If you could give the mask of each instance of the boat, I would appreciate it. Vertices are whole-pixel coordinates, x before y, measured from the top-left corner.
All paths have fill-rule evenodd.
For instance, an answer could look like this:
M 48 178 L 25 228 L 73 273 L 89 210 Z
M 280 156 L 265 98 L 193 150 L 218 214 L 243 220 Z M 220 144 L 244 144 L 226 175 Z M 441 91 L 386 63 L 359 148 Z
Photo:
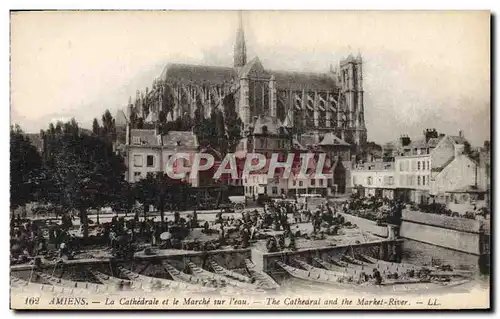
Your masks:
M 29 282 L 13 276 L 12 275 L 10 279 L 11 289 L 15 292 L 22 292 L 27 293 L 40 292 L 56 294 L 63 295 L 87 295 L 90 293 L 88 290 L 76 288 L 71 288 L 60 286 L 56 286 L 52 285 Z
M 109 292 L 110 290 L 115 291 L 112 287 L 106 285 L 86 282 L 82 282 L 62 279 L 40 272 L 35 273 L 44 281 L 49 284 L 56 286 L 60 286 L 70 288 L 76 288 L 88 290 L 92 292 Z
M 320 272 L 325 274 L 329 276 L 334 276 L 332 277 L 336 278 L 338 277 L 347 279 L 350 275 L 348 272 L 344 272 L 334 271 L 329 270 L 315 267 L 302 260 L 295 258 L 294 257 L 293 261 L 298 264 L 306 270 L 312 272 Z
M 378 265 L 380 269 L 392 271 L 411 271 L 411 270 L 415 271 L 419 271 L 426 267 L 417 266 L 412 264 L 404 263 L 398 263 L 381 260 L 368 256 L 369 255 L 360 254 L 359 256 L 370 263 Z
M 366 291 L 379 291 L 382 289 L 390 289 L 390 292 L 398 292 L 419 291 L 423 290 L 428 291 L 462 285 L 470 281 L 468 280 L 463 280 L 452 282 L 431 282 L 427 280 L 417 279 L 388 279 L 383 281 L 381 285 L 376 285 L 372 282 L 368 281 L 361 281 L 357 282 L 352 279 L 354 278 L 347 278 L 347 281 L 343 278 L 326 274 L 325 272 L 304 270 L 296 268 L 279 261 L 275 263 L 293 277 L 295 278 L 322 284 L 330 284 L 330 285 L 345 289 L 362 289 Z
M 101 282 L 103 284 L 117 287 L 117 290 L 149 290 L 143 286 L 142 282 L 137 282 L 129 280 L 126 280 L 119 278 L 107 275 L 98 271 L 91 270 L 91 271 L 95 278 Z
M 217 282 L 213 281 L 206 280 L 206 279 L 191 275 L 180 271 L 165 261 L 162 261 L 162 264 L 165 269 L 173 279 L 175 281 L 184 282 L 189 284 L 205 286 L 212 287 L 220 287 L 220 286 Z
M 224 276 L 243 282 L 247 283 L 251 283 L 252 279 L 248 277 L 231 270 L 227 269 L 217 264 L 213 259 L 209 261 L 210 268 L 211 267 L 215 273 Z
M 325 284 L 342 285 L 341 281 L 341 277 L 336 276 L 327 274 L 323 272 L 317 272 L 300 269 L 290 266 L 280 261 L 276 261 L 276 264 L 284 270 L 293 277 L 304 280 L 316 282 Z
M 276 289 L 280 287 L 280 286 L 272 277 L 267 274 L 263 272 L 260 272 L 255 269 L 255 264 L 249 259 L 245 259 L 245 265 L 248 272 L 256 281 L 258 286 L 259 286 L 265 289 Z
M 164 289 L 171 290 L 169 289 L 175 290 L 200 291 L 214 291 L 214 288 L 204 287 L 198 286 L 182 282 L 165 279 L 161 278 L 151 277 L 139 274 L 131 271 L 123 267 L 119 266 L 118 268 L 122 274 L 131 280 L 135 281 L 139 281 L 146 285 L 152 289 L 157 290 L 159 289 L 164 290 Z
M 189 261 L 188 266 L 194 275 L 203 278 L 219 281 L 228 285 L 238 288 L 246 290 L 256 290 L 258 287 L 252 284 L 240 282 L 229 278 L 224 276 L 219 275 L 205 270 L 199 267 L 195 264 Z
M 435 277 L 469 277 L 473 275 L 472 271 L 462 270 L 442 271 L 435 267 L 431 267 L 419 266 L 407 263 L 398 263 L 381 260 L 365 255 L 361 255 L 359 257 L 372 263 L 380 266 L 380 269 L 395 270 L 402 270 L 406 272 L 411 271 L 417 272 L 422 271 L 427 269 L 429 271 L 429 275 Z

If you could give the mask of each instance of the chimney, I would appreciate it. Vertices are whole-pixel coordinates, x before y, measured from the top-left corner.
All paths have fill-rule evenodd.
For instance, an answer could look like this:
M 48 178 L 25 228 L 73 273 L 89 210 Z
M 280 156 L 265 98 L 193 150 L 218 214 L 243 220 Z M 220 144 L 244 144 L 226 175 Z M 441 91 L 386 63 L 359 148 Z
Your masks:
M 464 153 L 465 145 L 463 144 L 455 144 L 454 147 L 454 156 L 457 157 L 463 154 Z
M 461 130 L 459 130 L 459 137 L 463 138 L 464 136 L 463 135 L 463 131 Z
M 126 145 L 130 145 L 130 122 L 127 121 L 126 128 Z

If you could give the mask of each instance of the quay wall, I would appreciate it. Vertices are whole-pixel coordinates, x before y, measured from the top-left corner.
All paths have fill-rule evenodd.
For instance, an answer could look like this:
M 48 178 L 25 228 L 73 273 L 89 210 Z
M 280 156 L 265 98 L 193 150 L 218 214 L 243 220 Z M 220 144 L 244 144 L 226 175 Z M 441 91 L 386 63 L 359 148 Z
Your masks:
M 345 218 L 345 220 L 357 225 L 361 230 L 370 232 L 375 235 L 381 237 L 385 238 L 388 237 L 388 230 L 386 226 L 380 226 L 374 221 L 363 218 L 348 214 L 342 213 L 338 213 L 341 215 Z
M 190 261 L 199 266 L 203 266 L 211 257 L 220 265 L 229 269 L 237 270 L 245 268 L 245 264 L 244 260 L 251 257 L 251 253 L 250 249 L 233 249 L 231 250 L 217 250 L 205 252 L 193 251 L 160 250 L 160 254 L 150 255 L 142 255 L 138 252 L 132 261 L 127 261 L 111 260 L 110 258 L 69 260 L 61 264 L 45 264 L 38 270 L 58 276 L 62 276 L 66 273 L 72 273 L 74 277 L 73 280 L 89 281 L 93 276 L 89 270 L 97 270 L 113 276 L 117 276 L 117 266 L 120 265 L 129 270 L 149 276 L 164 278 L 169 278 L 162 264 L 162 260 L 166 261 L 178 269 L 184 269 Z M 14 265 L 10 267 L 12 274 L 22 278 L 27 279 L 32 275 L 33 265 Z
M 482 226 L 485 222 L 481 220 L 475 220 L 425 213 L 414 211 L 404 210 L 402 216 L 402 221 L 399 233 L 401 237 L 412 240 L 470 254 L 479 255 L 483 254 L 483 238 L 481 229 L 485 227 Z

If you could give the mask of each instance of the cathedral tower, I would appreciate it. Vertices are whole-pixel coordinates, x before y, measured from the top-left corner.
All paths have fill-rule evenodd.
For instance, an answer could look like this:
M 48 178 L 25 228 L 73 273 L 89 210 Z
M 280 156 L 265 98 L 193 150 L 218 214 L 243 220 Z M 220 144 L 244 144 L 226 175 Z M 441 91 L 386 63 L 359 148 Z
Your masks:
M 345 98 L 345 116 L 344 129 L 346 130 L 345 135 L 345 139 L 348 143 L 356 145 L 357 150 L 352 150 L 358 153 L 365 143 L 367 138 L 364 117 L 364 98 L 362 64 L 362 58 L 359 53 L 357 57 L 353 57 L 350 53 L 348 57 L 340 62 L 341 90 Z
M 234 66 L 235 68 L 239 68 L 243 67 L 246 63 L 246 47 L 243 26 L 242 17 L 242 13 L 240 10 L 239 15 L 239 26 L 237 31 L 235 44 L 234 49 Z

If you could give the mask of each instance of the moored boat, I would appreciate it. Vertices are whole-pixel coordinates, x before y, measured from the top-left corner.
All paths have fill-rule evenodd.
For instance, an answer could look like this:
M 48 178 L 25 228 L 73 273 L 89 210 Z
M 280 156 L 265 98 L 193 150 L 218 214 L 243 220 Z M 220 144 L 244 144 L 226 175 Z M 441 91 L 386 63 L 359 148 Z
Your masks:
M 92 292 L 107 292 L 113 290 L 117 290 L 112 287 L 107 285 L 93 283 L 68 280 L 60 278 L 55 277 L 41 272 L 36 272 L 37 275 L 44 281 L 49 284 L 56 286 L 60 286 L 70 288 L 76 288 L 88 290 Z
M 169 274 L 175 281 L 184 282 L 189 284 L 205 286 L 210 287 L 220 287 L 222 286 L 215 281 L 209 280 L 188 274 L 180 271 L 165 261 L 162 261 L 162 265 Z
M 215 280 L 240 289 L 249 290 L 257 290 L 258 288 L 256 285 L 245 283 L 231 279 L 227 277 L 216 274 L 205 270 L 199 267 L 195 264 L 189 261 L 188 266 L 191 270 L 195 276 L 197 276 L 201 278 L 205 278 Z
M 231 270 L 227 269 L 217 264 L 213 259 L 209 261 L 209 264 L 213 271 L 217 274 L 224 276 L 243 282 L 247 283 L 251 283 L 252 279 L 248 277 Z
M 108 275 L 105 274 L 98 271 L 91 270 L 91 271 L 95 278 L 101 282 L 102 284 L 114 287 L 118 290 L 149 290 L 143 286 L 142 282 L 137 282 L 129 280 L 126 280 Z
M 249 273 L 256 281 L 258 286 L 259 286 L 265 289 L 276 289 L 280 287 L 280 286 L 272 277 L 267 274 L 263 272 L 260 272 L 255 269 L 255 264 L 250 260 L 245 258 L 245 262 L 246 268 Z
M 207 287 L 203 287 L 176 281 L 161 278 L 151 277 L 139 274 L 131 271 L 123 267 L 119 266 L 118 268 L 122 274 L 131 280 L 137 281 L 141 281 L 145 285 L 155 290 L 163 290 L 167 289 L 192 291 L 214 291 L 214 289 Z

